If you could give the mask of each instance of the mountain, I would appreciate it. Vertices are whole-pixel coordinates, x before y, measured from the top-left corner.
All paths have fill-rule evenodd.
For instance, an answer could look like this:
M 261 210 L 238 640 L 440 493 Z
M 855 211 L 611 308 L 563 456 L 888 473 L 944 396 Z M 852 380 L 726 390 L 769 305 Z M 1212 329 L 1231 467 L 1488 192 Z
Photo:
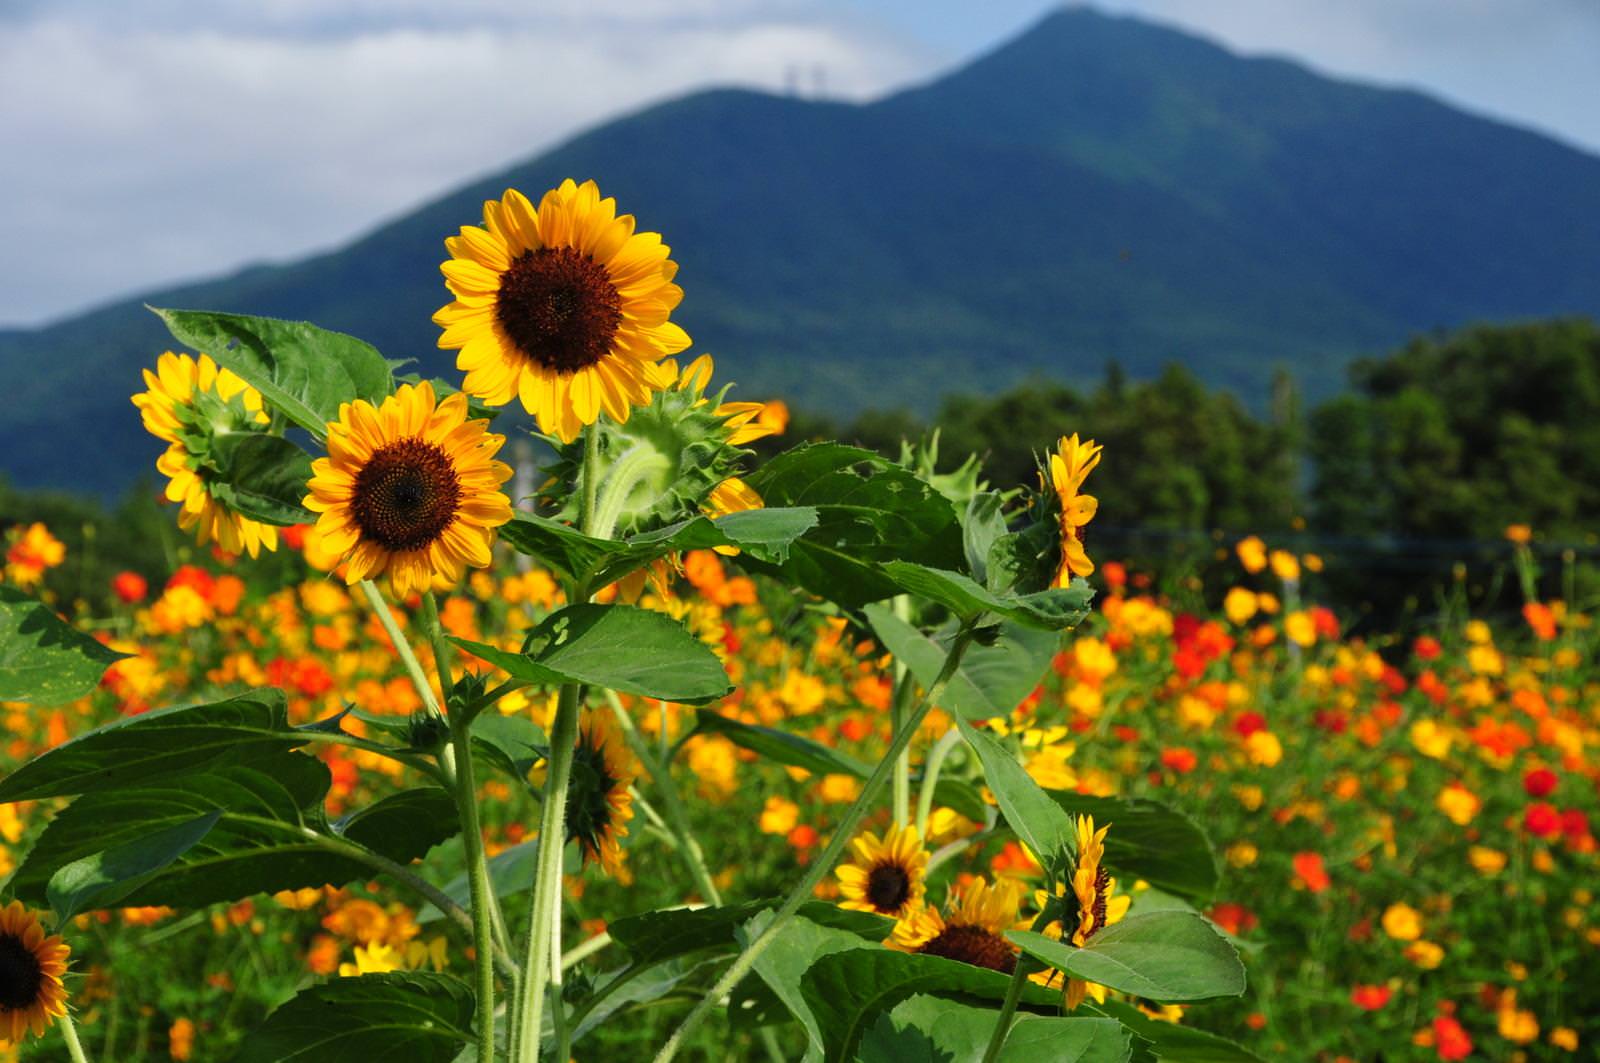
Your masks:
M 15 482 L 115 492 L 149 469 L 158 448 L 144 436 L 128 396 L 168 339 L 141 304 L 222 309 L 312 320 L 369 339 L 391 357 L 417 357 L 426 371 L 452 372 L 429 316 L 447 297 L 438 273 L 443 237 L 480 218 L 481 203 L 513 185 L 536 197 L 565 176 L 590 177 L 673 246 L 687 298 L 677 317 L 747 398 L 780 394 L 803 405 L 835 411 L 900 403 L 926 407 L 948 390 L 995 389 L 1036 371 L 1075 380 L 1098 375 L 1112 357 L 1137 377 L 1175 359 L 1255 400 L 1277 367 L 1289 366 L 1312 395 L 1336 390 L 1351 356 L 1382 351 L 1412 333 L 1471 321 L 1600 312 L 1600 159 L 1529 132 L 1466 114 L 1421 94 L 1342 83 L 1280 59 L 1244 58 L 1206 41 L 1150 23 L 1073 7 L 1050 15 L 1016 39 L 939 80 L 862 106 L 727 90 L 700 92 L 612 122 L 521 164 L 453 191 L 333 252 L 150 294 L 34 331 L 0 333 L 0 465 Z

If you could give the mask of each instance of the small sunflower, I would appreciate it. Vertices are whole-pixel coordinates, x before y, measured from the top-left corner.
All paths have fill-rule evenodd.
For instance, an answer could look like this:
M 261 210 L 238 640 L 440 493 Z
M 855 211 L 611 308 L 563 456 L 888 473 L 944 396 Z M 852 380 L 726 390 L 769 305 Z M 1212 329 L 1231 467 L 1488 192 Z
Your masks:
M 1095 497 L 1079 493 L 1084 481 L 1100 461 L 1102 447 L 1090 440 L 1080 442 L 1079 436 L 1075 433 L 1060 440 L 1056 452 L 1049 456 L 1049 479 L 1059 502 L 1060 558 L 1054 583 L 1055 587 L 1066 587 L 1074 576 L 1085 577 L 1093 573 L 1095 566 L 1086 554 L 1083 544 L 1083 529 L 1095 516 L 1099 503 Z
M 327 554 L 347 559 L 345 578 L 349 584 L 386 572 L 397 598 L 429 589 L 437 582 L 458 583 L 466 566 L 487 567 L 496 530 L 513 515 L 507 496 L 498 489 L 513 473 L 509 466 L 493 459 L 505 437 L 487 432 L 488 421 L 467 419 L 467 396 L 458 392 L 438 402 L 430 382 L 417 385 L 404 385 L 377 408 L 363 399 L 341 405 L 338 421 L 328 423 L 328 457 L 315 460 L 305 507 L 321 514 L 315 527 L 319 543 Z
M 1016 928 L 1021 889 L 1013 880 L 998 880 L 991 886 L 980 877 L 963 887 L 952 887 L 945 914 L 930 906 L 921 907 L 899 923 L 889 943 L 893 947 L 906 951 L 943 957 L 1009 974 L 1015 968 L 1017 949 L 1003 937 L 1004 931 Z
M 166 352 L 159 357 L 156 372 L 142 371 L 148 390 L 131 398 L 140 411 L 145 429 L 170 445 L 157 461 L 157 470 L 168 477 L 165 497 L 182 506 L 178 519 L 180 529 L 196 531 L 200 544 L 215 540 L 224 551 L 258 556 L 261 548 L 276 550 L 278 529 L 239 514 L 213 496 L 208 483 L 211 438 L 221 434 L 258 430 L 269 422 L 260 394 L 227 368 L 220 368 L 204 353 L 197 360 L 188 355 Z
M 1071 894 L 1064 891 L 1053 898 L 1043 891 L 1036 891 L 1035 902 L 1042 911 L 1054 903 L 1072 929 L 1069 942 L 1081 948 L 1100 930 L 1121 920 L 1130 908 L 1131 897 L 1116 895 L 1116 882 L 1104 864 L 1104 841 L 1110 825 L 1096 829 L 1093 816 L 1078 816 L 1076 822 L 1077 862 L 1071 882 Z M 1103 1003 L 1106 993 L 1104 986 L 1077 978 L 1069 978 L 1065 989 L 1066 1007 L 1074 1010 L 1088 995 Z M 1063 922 L 1059 920 L 1050 923 L 1043 931 L 1046 935 L 1059 940 L 1064 934 Z M 1035 976 L 1036 980 L 1048 985 L 1057 977 L 1058 971 L 1046 970 Z
M 466 226 L 444 243 L 452 258 L 440 266 L 455 300 L 433 315 L 443 330 L 437 345 L 458 351 L 457 367 L 466 373 L 463 389 L 494 406 L 518 397 L 543 430 L 569 443 L 604 410 L 614 421 L 625 422 L 632 409 L 672 382 L 660 359 L 689 347 L 690 337 L 668 318 L 684 294 L 672 281 L 678 269 L 658 233 L 636 233 L 633 215 L 617 216 L 615 199 L 602 198 L 593 180 L 579 185 L 570 179 L 545 194 L 537 208 L 516 189 L 484 204 L 484 226 Z
M 607 874 L 615 875 L 620 868 L 623 856 L 618 839 L 628 834 L 626 824 L 633 816 L 630 788 L 636 776 L 636 766 L 609 716 L 602 713 L 592 713 L 582 721 L 572 767 L 572 786 L 566 807 L 566 830 L 568 839 L 578 841 L 585 862 L 598 861 Z
M 59 936 L 47 936 L 36 913 L 30 912 L 19 901 L 13 901 L 0 911 L 0 1041 L 18 1045 L 30 1030 L 35 1037 L 41 1036 L 52 1020 L 66 1014 L 66 992 L 63 981 L 70 949 Z
M 866 832 L 852 841 L 854 861 L 840 866 L 835 871 L 840 883 L 841 906 L 848 909 L 874 912 L 900 921 L 923 904 L 928 855 L 914 826 L 894 826 L 881 838 L 874 833 Z

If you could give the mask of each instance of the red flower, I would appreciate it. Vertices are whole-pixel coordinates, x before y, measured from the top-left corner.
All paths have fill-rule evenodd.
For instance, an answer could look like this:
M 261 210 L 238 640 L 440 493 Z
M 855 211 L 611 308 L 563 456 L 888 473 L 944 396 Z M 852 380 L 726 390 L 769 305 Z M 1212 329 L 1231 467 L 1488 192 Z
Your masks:
M 1524 817 L 1524 828 L 1537 837 L 1550 837 L 1562 831 L 1562 817 L 1555 807 L 1545 802 L 1534 802 L 1527 807 Z
M 210 600 L 215 578 L 206 570 L 193 565 L 184 565 L 179 567 L 167 581 L 166 588 L 170 589 L 181 586 L 189 586 L 204 599 Z
M 133 604 L 144 600 L 148 592 L 148 584 L 144 577 L 132 571 L 123 571 L 113 578 L 112 589 L 118 599 L 127 604 Z
M 1313 852 L 1300 852 L 1293 857 L 1292 864 L 1295 873 L 1299 880 L 1313 893 L 1319 893 L 1328 889 L 1331 883 L 1320 854 Z
M 1570 840 L 1577 841 L 1589 835 L 1589 825 L 1587 814 L 1580 809 L 1572 808 L 1561 812 L 1561 830 Z
M 1118 724 L 1113 729 L 1114 735 L 1121 741 L 1127 743 L 1137 742 L 1141 738 L 1141 734 L 1136 728 L 1126 725 Z
M 1554 791 L 1559 782 L 1559 778 L 1556 773 L 1546 767 L 1539 767 L 1528 771 L 1523 778 L 1523 785 L 1526 793 L 1532 798 L 1544 798 Z
M 1252 711 L 1248 711 L 1238 715 L 1233 724 L 1233 728 L 1240 737 L 1246 738 L 1259 731 L 1265 730 L 1267 725 L 1265 719 L 1261 714 Z
M 1244 906 L 1233 902 L 1220 902 L 1212 907 L 1208 914 L 1209 919 L 1227 932 L 1236 936 L 1257 927 L 1258 920 L 1254 913 Z
M 1101 575 L 1108 587 L 1114 592 L 1119 591 L 1127 584 L 1127 574 L 1125 566 L 1121 562 L 1110 561 L 1101 565 Z
M 1315 606 L 1308 610 L 1318 636 L 1327 640 L 1337 640 L 1340 635 L 1340 626 L 1337 618 L 1333 612 L 1325 607 Z
M 1351 1002 L 1363 1010 L 1372 1011 L 1380 1009 L 1388 1004 L 1392 991 L 1387 986 L 1377 985 L 1359 984 L 1353 987 L 1351 994 Z
M 1473 1050 L 1473 1043 L 1467 1032 L 1453 1016 L 1441 1015 L 1434 1019 L 1432 1025 L 1436 1052 L 1441 1060 L 1454 1061 L 1467 1058 Z
M 1441 644 L 1433 636 L 1421 636 L 1413 643 L 1413 653 L 1419 660 L 1430 661 L 1439 657 L 1442 652 Z
M 1193 751 L 1185 747 L 1176 747 L 1163 750 L 1160 757 L 1162 765 L 1166 768 L 1178 774 L 1185 774 L 1193 770 L 1197 763 L 1197 756 Z
M 302 550 L 311 525 L 305 524 L 295 524 L 280 529 L 280 537 L 286 548 L 294 550 Z

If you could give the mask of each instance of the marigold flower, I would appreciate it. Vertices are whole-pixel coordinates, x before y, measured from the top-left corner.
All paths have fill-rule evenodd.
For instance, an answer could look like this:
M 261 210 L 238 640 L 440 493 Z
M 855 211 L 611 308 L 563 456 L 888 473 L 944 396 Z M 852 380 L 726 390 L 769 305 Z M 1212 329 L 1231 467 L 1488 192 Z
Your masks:
M 1322 856 L 1314 852 L 1299 852 L 1292 858 L 1292 865 L 1299 884 L 1314 893 L 1319 893 L 1328 889 L 1331 881 L 1326 871 Z
M 1356 984 L 1352 989 L 1350 1000 L 1354 1005 L 1364 1010 L 1371 1011 L 1378 1010 L 1386 1006 L 1392 996 L 1389 986 L 1382 985 Z
M 1420 938 L 1422 933 L 1422 924 L 1420 912 L 1408 905 L 1402 902 L 1390 905 L 1384 912 L 1381 920 L 1384 931 L 1391 938 L 1398 941 L 1412 942 Z
M 1261 571 L 1267 566 L 1267 555 L 1265 545 L 1259 537 L 1251 536 L 1237 542 L 1235 549 L 1239 560 L 1246 571 L 1253 574 Z

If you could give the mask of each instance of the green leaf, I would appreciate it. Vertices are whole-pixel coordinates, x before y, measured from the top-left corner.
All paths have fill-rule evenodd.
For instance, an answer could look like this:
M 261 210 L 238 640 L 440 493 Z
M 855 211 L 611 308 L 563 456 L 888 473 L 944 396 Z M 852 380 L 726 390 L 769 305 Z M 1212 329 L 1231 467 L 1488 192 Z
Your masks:
M 732 949 L 737 943 L 737 929 L 761 912 L 778 907 L 780 901 L 767 899 L 717 907 L 673 909 L 643 913 L 614 921 L 607 928 L 613 939 L 627 950 L 632 961 L 638 965 L 649 964 L 702 949 L 718 947 Z M 850 932 L 870 941 L 882 941 L 893 930 L 893 922 L 875 914 L 851 911 L 823 902 L 811 901 L 801 905 L 798 914 L 813 923 Z
M 454 637 L 453 643 L 520 679 L 544 685 L 574 682 L 606 687 L 626 693 L 693 705 L 722 698 L 732 689 L 725 670 L 713 652 L 680 623 L 664 615 L 632 606 L 581 604 L 564 607 L 542 621 L 528 636 L 529 653 L 518 654 Z
M 962 519 L 963 543 L 967 569 L 979 583 L 988 584 L 988 559 L 995 542 L 1009 533 L 1003 511 L 1005 497 L 997 492 L 982 492 L 971 497 Z
M 70 702 L 93 691 L 108 666 L 128 655 L 114 651 L 66 623 L 50 608 L 13 587 L 0 585 L 0 701 L 34 702 L 52 705 Z
M 1161 1002 L 1180 1002 L 1241 995 L 1245 988 L 1245 971 L 1234 948 L 1202 918 L 1191 913 L 1170 910 L 1128 917 L 1095 933 L 1084 947 L 1078 949 L 1030 931 L 1011 931 L 1007 936 L 1028 954 L 1071 975 L 1140 997 Z
M 777 763 L 800 768 L 818 774 L 845 774 L 865 778 L 871 768 L 856 759 L 811 739 L 778 729 L 748 724 L 723 716 L 712 710 L 700 709 L 697 713 L 696 732 L 722 734 L 741 747 L 751 750 Z
M 821 1059 L 823 1048 L 821 1032 L 802 994 L 801 985 L 804 974 L 819 957 L 840 951 L 864 947 L 865 943 L 859 935 L 797 917 L 784 924 L 773 942 L 756 960 L 753 971 L 773 993 L 792 1017 L 806 1030 L 808 1041 L 806 1060 Z M 775 914 L 769 910 L 757 914 L 740 931 L 741 942 L 746 946 L 765 930 Z M 739 1004 L 736 999 L 730 1002 L 730 1015 Z
M 544 731 L 526 716 L 509 716 L 491 712 L 478 716 L 473 722 L 471 736 L 474 749 L 502 771 L 518 782 L 526 785 L 528 773 L 536 761 L 542 758 L 548 745 Z
M 220 366 L 227 367 L 259 391 L 268 405 L 322 441 L 325 437 L 328 423 L 337 419 L 340 404 L 362 398 L 377 404 L 394 390 L 389 365 L 375 348 L 353 337 L 306 323 L 236 314 L 151 308 L 181 343 L 211 356 Z
M 488 859 L 487 864 L 491 890 L 496 897 L 521 896 L 527 894 L 532 887 L 537 867 L 538 842 L 536 838 L 507 848 Z M 470 883 L 467 872 L 463 871 L 441 887 L 443 893 L 465 909 L 470 909 Z M 417 911 L 416 922 L 425 924 L 444 918 L 444 913 L 432 904 L 425 904 Z M 576 868 L 568 867 L 569 873 Z
M 1054 631 L 1076 626 L 1086 616 L 1093 593 L 1086 582 L 1076 578 L 1069 588 L 1051 589 L 1023 596 L 997 595 L 965 574 L 904 561 L 894 561 L 883 565 L 883 571 L 903 590 L 944 606 L 963 621 L 970 621 L 988 612 L 1022 625 Z
M 990 645 L 974 644 L 968 648 L 956 673 L 951 678 L 940 706 L 972 720 L 1008 715 L 1037 687 L 1061 641 L 1056 633 L 1007 623 L 1003 625 L 996 640 Z M 943 667 L 954 633 L 948 630 L 935 637 L 924 633 L 883 606 L 874 603 L 863 610 L 879 642 L 926 687 L 931 685 Z
M 1111 826 L 1105 841 L 1105 862 L 1112 870 L 1145 880 L 1153 886 L 1184 897 L 1201 898 L 1212 895 L 1220 878 L 1216 855 L 1202 827 L 1187 815 L 1152 800 L 1111 797 L 1096 797 L 1061 791 L 1049 791 L 1051 798 L 1071 816 L 1092 815 L 1098 827 Z
M 851 608 L 895 595 L 897 588 L 876 566 L 901 557 L 936 566 L 958 566 L 962 555 L 961 532 L 952 503 L 908 470 L 873 452 L 836 443 L 810 443 L 774 457 L 746 479 L 771 507 L 803 506 L 816 508 L 817 524 L 793 543 L 788 559 L 775 567 L 790 581 L 819 596 Z
M 0 803 L 115 789 L 161 781 L 230 764 L 242 764 L 305 744 L 310 736 L 295 733 L 288 723 L 283 692 L 265 688 L 219 702 L 160 710 L 122 719 L 89 732 L 43 754 L 0 781 Z
M 43 900 L 50 877 L 67 864 L 177 827 L 214 812 L 222 813 L 205 837 L 123 899 L 124 904 L 192 907 L 280 890 L 342 884 L 374 874 L 370 864 L 330 849 L 315 836 L 330 832 L 322 804 L 331 781 L 327 767 L 314 757 L 282 751 L 241 764 L 218 765 L 209 770 L 81 796 L 52 819 L 9 884 L 17 896 L 33 902 Z M 397 861 L 409 860 L 430 833 L 420 829 L 418 839 L 397 840 L 380 854 Z
M 802 994 L 817 1023 L 824 1046 L 824 1058 L 830 1063 L 848 1060 L 866 1029 L 872 1026 L 879 1015 L 915 993 L 950 993 L 999 1001 L 1004 999 L 1010 979 L 999 972 L 940 957 L 900 952 L 883 948 L 863 948 L 826 954 L 813 963 L 802 978 Z M 1027 982 L 1022 991 L 1023 1003 L 1049 1006 L 1059 1002 L 1060 992 Z
M 1152 1019 L 1130 1004 L 1110 1000 L 1098 1005 L 1090 1001 L 1081 1006 L 1086 1012 L 1097 1012 L 1115 1019 L 1149 1044 L 1157 1058 L 1168 1063 L 1263 1063 L 1260 1057 L 1232 1041 L 1190 1026 Z
M 47 899 L 59 922 L 64 922 L 80 912 L 110 907 L 158 874 L 206 836 L 222 815 L 215 810 L 170 828 L 94 854 L 61 867 L 50 879 L 46 888 Z
M 970 1006 L 918 993 L 881 1016 L 863 1038 L 858 1063 L 958 1063 L 982 1058 L 998 1020 L 997 1010 Z M 1121 1024 L 1109 1018 L 1049 1017 L 1021 1013 L 1016 1016 L 997 1058 L 1002 1063 L 1124 1063 L 1131 1057 L 1131 1035 Z
M 570 526 L 548 518 L 519 512 L 514 514 L 513 519 L 499 529 L 500 538 L 519 552 L 532 556 L 569 581 L 582 580 L 603 560 L 613 555 L 614 542 L 588 536 Z
M 305 989 L 271 1014 L 262 1026 L 250 1033 L 234 1063 L 371 1063 L 376 1060 L 404 1060 L 408 1063 L 450 1063 L 472 1037 L 471 1032 L 475 1008 L 473 995 L 467 984 L 445 975 L 419 972 L 398 972 L 336 979 Z
M 257 432 L 214 436 L 211 452 L 218 464 L 218 473 L 208 483 L 208 488 L 215 497 L 250 518 L 277 526 L 315 522 L 316 515 L 302 507 L 311 473 L 311 457 L 302 449 L 283 437 Z
M 1072 820 L 1028 774 L 1009 750 L 988 734 L 980 731 L 959 716 L 955 718 L 966 741 L 978 755 L 988 787 L 994 794 L 1008 825 L 1025 841 L 1037 859 L 1046 864 L 1060 851 L 1075 851 L 1075 829 Z
M 334 833 L 403 864 L 422 859 L 432 848 L 458 833 L 459 827 L 458 811 L 449 793 L 438 786 L 424 785 L 391 794 L 347 816 L 334 825 Z

